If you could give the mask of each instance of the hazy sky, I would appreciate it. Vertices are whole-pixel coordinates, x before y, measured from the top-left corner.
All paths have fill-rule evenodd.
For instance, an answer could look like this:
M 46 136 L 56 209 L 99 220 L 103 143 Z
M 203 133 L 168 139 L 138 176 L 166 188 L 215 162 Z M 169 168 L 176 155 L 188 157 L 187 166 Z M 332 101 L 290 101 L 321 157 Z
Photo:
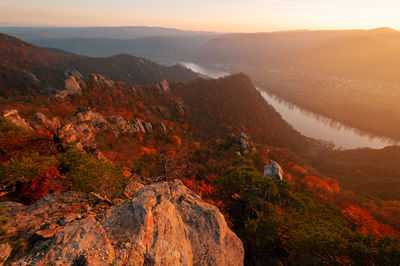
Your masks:
M 138 25 L 171 27 L 183 29 L 240 32 L 268 31 L 296 29 L 332 29 L 355 28 L 371 28 L 387 26 L 400 30 L 400 0 L 258 0 L 78 0 L 59 1 L 55 0 L 0 0 L 0 25 L 61 26 L 117 26 Z

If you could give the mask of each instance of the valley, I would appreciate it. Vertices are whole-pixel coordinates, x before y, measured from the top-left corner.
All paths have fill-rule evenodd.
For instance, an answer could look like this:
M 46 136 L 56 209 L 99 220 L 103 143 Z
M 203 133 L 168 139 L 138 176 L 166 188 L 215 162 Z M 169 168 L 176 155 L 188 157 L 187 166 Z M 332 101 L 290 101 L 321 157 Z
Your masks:
M 302 134 L 316 140 L 321 140 L 321 143 L 325 145 L 334 144 L 333 148 L 350 149 L 367 147 L 376 149 L 380 149 L 388 146 L 397 144 L 396 140 L 391 139 L 365 132 L 360 130 L 343 124 L 339 122 L 310 111 L 305 110 L 298 106 L 284 100 L 278 96 L 273 94 L 281 88 L 280 82 L 282 79 L 276 78 L 274 83 L 279 89 L 270 89 L 266 90 L 258 87 L 266 101 L 279 112 L 282 117 L 286 121 Z M 229 74 L 221 68 L 214 68 L 202 66 L 194 63 L 184 62 L 177 62 L 191 70 L 213 78 L 218 78 Z M 297 91 L 297 95 L 301 94 Z

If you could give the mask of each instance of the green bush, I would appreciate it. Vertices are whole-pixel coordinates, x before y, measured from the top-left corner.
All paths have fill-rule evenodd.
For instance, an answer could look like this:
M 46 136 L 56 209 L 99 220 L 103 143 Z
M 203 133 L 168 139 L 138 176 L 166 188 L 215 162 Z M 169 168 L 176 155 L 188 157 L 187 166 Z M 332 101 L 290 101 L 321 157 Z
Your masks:
M 84 151 L 74 147 L 69 147 L 63 155 L 61 159 L 62 166 L 67 172 L 73 185 L 72 190 L 86 192 L 94 192 L 109 196 L 109 197 L 114 198 L 122 195 L 124 186 L 126 185 L 129 180 L 123 175 L 123 168 L 107 161 L 101 161 L 96 159 Z
M 25 129 L 16 125 L 10 121 L 1 116 L 0 117 L 0 139 L 15 137 L 22 134 L 26 134 L 27 132 Z
M 37 177 L 40 173 L 40 169 L 47 168 L 57 164 L 57 160 L 53 157 L 46 156 L 42 156 L 37 153 L 25 153 L 21 158 L 17 159 L 13 159 L 7 162 L 3 163 L 0 167 L 0 183 L 3 184 L 20 180 L 28 181 L 33 178 Z
M 251 160 L 241 160 L 236 163 L 237 167 L 231 168 L 222 175 L 219 181 L 219 186 L 227 198 L 229 216 L 233 221 L 235 230 L 246 245 L 246 258 L 248 263 L 260 262 L 272 258 L 278 259 L 287 265 L 400 265 L 400 239 L 367 235 L 352 231 L 347 225 L 341 211 L 334 206 L 324 202 L 304 187 L 299 186 L 293 187 L 284 181 L 273 181 L 269 178 L 263 176 L 254 167 L 249 167 Z

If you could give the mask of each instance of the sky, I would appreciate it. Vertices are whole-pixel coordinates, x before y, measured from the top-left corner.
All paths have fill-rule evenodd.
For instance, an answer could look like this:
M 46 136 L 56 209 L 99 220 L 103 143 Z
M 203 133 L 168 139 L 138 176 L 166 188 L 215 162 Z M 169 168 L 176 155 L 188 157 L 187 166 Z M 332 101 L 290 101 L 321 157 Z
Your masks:
M 367 29 L 381 27 L 389 27 L 400 30 L 400 0 L 257 0 L 99 0 L 70 0 L 66 1 L 48 0 L 0 0 L 0 25 L 37 26 L 156 26 L 177 28 L 187 30 L 199 30 L 221 32 L 253 32 L 287 30 L 304 29 Z

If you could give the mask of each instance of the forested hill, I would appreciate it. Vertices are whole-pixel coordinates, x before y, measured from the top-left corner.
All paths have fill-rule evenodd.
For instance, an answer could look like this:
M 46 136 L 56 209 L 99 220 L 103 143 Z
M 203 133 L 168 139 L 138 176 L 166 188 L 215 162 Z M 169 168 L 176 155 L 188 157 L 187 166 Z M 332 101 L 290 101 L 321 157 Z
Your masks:
M 162 66 L 144 58 L 140 58 L 130 55 L 117 55 L 112 57 L 100 58 L 94 58 L 63 53 L 58 53 L 31 45 L 13 37 L 4 34 L 0 34 L 0 94 L 4 96 L 17 93 L 26 94 L 42 91 L 47 91 L 58 90 L 64 86 L 64 80 L 69 71 L 75 70 L 83 75 L 87 75 L 91 73 L 98 73 L 116 81 L 123 81 L 135 84 L 154 84 L 163 80 L 188 81 L 198 76 L 195 73 L 183 67 L 178 65 L 170 67 Z

